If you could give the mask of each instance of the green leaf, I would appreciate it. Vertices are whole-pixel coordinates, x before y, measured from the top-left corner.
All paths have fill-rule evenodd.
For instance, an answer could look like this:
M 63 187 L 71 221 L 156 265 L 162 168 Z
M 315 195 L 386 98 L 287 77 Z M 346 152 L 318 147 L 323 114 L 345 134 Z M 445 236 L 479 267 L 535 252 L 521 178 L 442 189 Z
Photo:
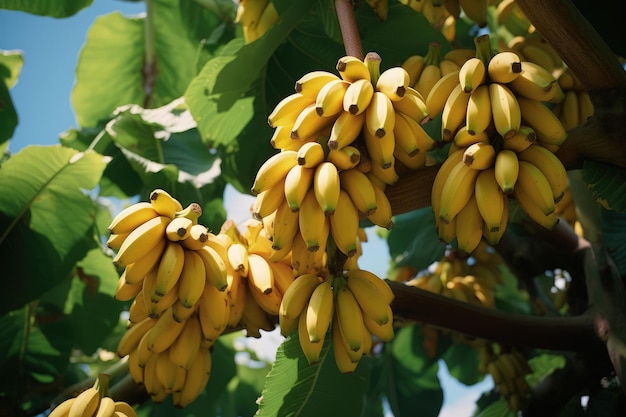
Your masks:
M 14 50 L 10 51 L 6 50 L 0 50 L 0 77 L 3 78 L 8 89 L 10 89 L 16 84 L 24 62 L 22 52 L 18 50 Z
M 594 161 L 588 160 L 584 162 L 583 173 L 583 178 L 590 188 L 593 195 L 600 204 L 607 209 L 622 212 L 626 212 L 626 169 L 619 167 Z
M 391 259 L 395 262 L 396 266 L 409 265 L 419 270 L 425 269 L 436 260 L 441 258 L 445 251 L 445 245 L 439 241 L 435 226 L 434 216 L 431 207 L 427 207 L 400 215 L 394 217 L 394 228 L 388 233 L 388 242 Z
M 9 88 L 7 84 L 8 80 L 4 82 L 0 82 L 0 144 L 4 143 L 12 137 L 18 122 L 18 116 L 9 92 Z M 9 71 L 1 62 L 0 65 L 0 74 L 5 73 Z
M 476 349 L 467 344 L 461 343 L 452 343 L 443 355 L 443 359 L 446 363 L 449 373 L 464 385 L 473 385 L 484 379 L 484 375 L 480 373 L 478 369 L 479 355 Z
M 92 0 L 40 0 L 34 1 L 12 0 L 0 0 L 0 9 L 17 10 L 37 15 L 49 16 L 57 18 L 62 18 L 74 15 L 79 11 L 88 6 L 94 1 Z
M 566 362 L 565 357 L 562 355 L 551 353 L 543 353 L 529 359 L 528 363 L 532 369 L 532 373 L 526 377 L 528 382 L 532 386 L 534 386 L 547 376 L 556 370 L 564 367 Z
M 299 345 L 298 337 L 290 336 L 282 343 L 277 352 L 276 360 L 267 378 L 259 406 L 258 416 L 268 416 L 295 417 L 332 415 L 348 417 L 360 415 L 363 398 L 368 381 L 367 375 L 366 358 L 362 358 L 357 370 L 351 374 L 341 374 L 335 364 L 330 337 L 326 338 L 319 363 L 310 366 Z
M 488 406 L 481 412 L 475 417 L 515 417 L 516 413 L 512 412 L 509 408 L 507 402 L 502 398 L 492 403 Z
M 97 17 L 88 32 L 86 42 L 80 53 L 76 73 L 76 81 L 71 94 L 71 102 L 75 112 L 78 124 L 83 127 L 93 127 L 102 119 L 109 117 L 117 106 L 131 103 L 138 104 L 144 101 L 144 96 L 142 71 L 144 60 L 144 19 L 139 17 L 129 18 L 124 16 L 119 12 Z
M 624 276 L 626 273 L 626 243 L 623 242 L 626 240 L 626 214 L 610 210 L 602 209 L 601 214 L 602 232 L 601 230 L 602 241 L 621 275 Z
M 0 314 L 20 306 L 36 298 L 68 276 L 74 266 L 94 244 L 91 232 L 95 210 L 94 202 L 82 191 L 92 189 L 97 185 L 105 166 L 103 156 L 91 151 L 83 153 L 59 146 L 28 146 L 4 163 L 0 172 L 0 213 L 0 260 L 3 265 L 3 273 L 8 277 L 20 277 L 9 281 L 9 290 L 0 294 Z

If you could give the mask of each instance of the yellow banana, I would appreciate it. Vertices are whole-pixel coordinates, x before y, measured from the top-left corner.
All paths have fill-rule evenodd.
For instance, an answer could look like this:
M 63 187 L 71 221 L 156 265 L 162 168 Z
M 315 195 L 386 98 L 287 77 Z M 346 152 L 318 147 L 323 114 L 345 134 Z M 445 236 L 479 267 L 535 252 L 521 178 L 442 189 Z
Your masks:
M 208 284 L 212 285 L 220 291 L 225 291 L 228 285 L 227 278 L 227 259 L 211 246 L 206 245 L 195 252 L 202 258 L 205 268 L 207 283 Z
M 376 203 L 377 207 L 375 211 L 367 215 L 368 220 L 380 227 L 390 230 L 394 225 L 392 217 L 393 216 L 391 204 L 384 191 L 382 188 L 374 184 L 373 183 L 373 187 L 376 199 Z
M 373 286 L 377 287 L 379 295 L 385 303 L 389 305 L 393 300 L 395 296 L 393 292 L 385 280 L 380 278 L 375 274 L 370 271 L 362 269 L 354 269 L 356 270 L 351 270 L 346 273 L 346 280 L 367 281 Z
M 317 166 L 314 173 L 313 187 L 315 198 L 322 209 L 325 215 L 332 215 L 336 210 L 339 198 L 340 186 L 340 182 L 338 170 L 336 166 L 332 162 L 324 161 Z
M 504 194 L 511 194 L 513 191 L 517 182 L 519 171 L 519 161 L 516 153 L 510 150 L 504 149 L 497 153 L 494 165 L 494 173 L 496 180 Z
M 178 297 L 183 306 L 190 309 L 194 307 L 198 301 L 206 283 L 206 272 L 203 260 L 195 251 L 184 250 L 184 264 L 180 276 L 178 286 Z
M 286 177 L 270 188 L 257 194 L 253 205 L 251 211 L 252 216 L 257 219 L 261 219 L 267 216 L 276 210 L 279 205 L 285 200 L 285 191 Z M 295 168 L 295 167 L 290 170 L 290 172 Z
M 436 223 L 439 223 L 439 213 L 444 185 L 451 172 L 458 164 L 462 164 L 463 150 L 461 149 L 449 155 L 446 160 L 443 161 L 435 177 L 431 190 L 431 204 Z
M 468 133 L 467 125 L 462 127 L 458 129 L 453 138 L 453 143 L 459 148 L 465 148 L 471 145 L 479 142 L 488 143 L 490 142 L 489 134 L 485 131 L 476 134 L 472 134 Z
M 106 244 L 110 249 L 117 250 L 119 249 L 124 241 L 128 236 L 131 233 L 123 233 L 121 234 L 110 234 L 110 235 L 107 240 Z
M 332 324 L 332 342 L 335 362 L 339 371 L 344 374 L 348 374 L 354 372 L 358 365 L 358 359 L 353 361 L 354 354 L 347 345 L 336 316 L 335 317 Z
M 182 246 L 190 250 L 197 250 L 204 246 L 208 239 L 209 230 L 203 225 L 199 224 L 195 224 L 190 228 L 190 232 L 189 236 L 181 241 Z
M 502 191 L 496 179 L 495 172 L 495 168 L 490 168 L 481 172 L 476 179 L 475 190 L 476 203 L 486 227 L 491 232 L 499 232 L 504 210 L 504 202 L 502 196 Z
M 474 193 L 474 188 L 477 175 L 480 171 L 469 167 L 462 162 L 456 164 L 449 174 L 441 190 L 441 198 L 438 215 L 439 219 L 445 223 L 450 222 L 465 205 Z
M 325 157 L 324 150 L 322 146 L 319 142 L 314 141 L 303 144 L 297 151 L 297 163 L 302 166 L 306 168 L 314 168 L 322 162 L 324 161 Z
M 345 190 L 341 189 L 339 195 L 337 207 L 335 213 L 329 218 L 330 222 L 330 233 L 338 249 L 348 257 L 355 256 L 357 249 L 357 233 L 359 226 L 359 213 L 351 198 Z
M 365 111 L 365 128 L 373 135 L 380 138 L 393 131 L 393 127 L 395 122 L 395 111 L 391 100 L 384 94 L 377 91 L 374 94 L 369 105 Z
M 371 182 L 367 176 L 362 172 L 356 169 L 352 169 L 339 172 L 341 188 L 347 191 L 358 210 L 366 215 L 372 214 L 377 208 L 376 196 Z
M 263 163 L 258 170 L 253 184 L 250 191 L 255 195 L 272 187 L 284 179 L 291 168 L 297 164 L 297 152 L 293 150 L 286 150 L 273 155 Z
M 385 324 L 381 325 L 370 319 L 368 316 L 364 315 L 363 318 L 363 323 L 366 330 L 372 335 L 376 337 L 383 342 L 390 342 L 395 336 L 393 325 L 393 320 L 391 319 Z M 393 313 L 390 305 L 386 305 L 388 317 L 393 318 Z
M 538 65 L 528 61 L 523 61 L 521 74 L 512 81 L 507 84 L 516 95 L 525 97 L 534 100 L 547 102 L 550 101 L 561 101 L 563 97 L 563 93 L 553 75 L 546 69 Z
M 165 230 L 166 237 L 173 242 L 177 242 L 186 238 L 189 234 L 190 229 L 193 224 L 192 220 L 186 217 L 175 217 L 167 226 Z
M 128 319 L 130 324 L 136 324 L 148 316 L 148 308 L 145 302 L 142 292 L 140 291 L 136 296 L 132 302 L 129 308 L 129 315 Z
M 348 145 L 338 149 L 330 149 L 326 159 L 337 167 L 338 170 L 345 170 L 354 168 L 360 161 L 361 156 L 360 151 L 357 147 Z
M 304 199 L 298 213 L 299 229 L 300 233 L 304 240 L 309 251 L 314 252 L 320 250 L 325 251 L 325 246 L 324 246 L 327 236 L 323 236 L 324 232 L 328 230 L 327 219 L 323 209 L 319 204 L 316 198 L 316 194 L 313 189 L 310 189 Z
M 515 95 L 506 85 L 498 83 L 489 83 L 489 92 L 493 121 L 497 131 L 505 140 L 515 135 L 519 129 L 521 124 L 521 111 L 518 99 Z
M 274 225 L 271 246 L 273 250 L 282 252 L 290 250 L 294 238 L 298 231 L 298 221 L 299 215 L 298 211 L 293 211 L 285 201 L 277 208 L 274 218 Z M 248 274 L 244 274 L 245 277 Z
M 466 124 L 468 133 L 475 135 L 486 130 L 489 126 L 492 120 L 492 114 L 490 101 L 489 88 L 487 84 L 482 84 L 474 89 L 471 93 L 468 101 L 465 124 Z
M 214 341 L 221 335 L 228 325 L 230 309 L 230 302 L 226 292 L 221 292 L 211 285 L 206 285 L 200 298 L 198 304 L 197 313 L 202 333 L 202 338 L 205 340 Z
M 343 97 L 343 110 L 353 115 L 359 114 L 365 111 L 370 104 L 372 98 L 374 93 L 374 88 L 368 79 L 360 79 L 350 83 Z
M 356 352 L 361 348 L 363 327 L 363 315 L 355 297 L 347 286 L 342 286 L 336 290 L 335 297 L 335 314 L 339 325 L 348 345 L 351 350 Z
M 307 329 L 307 316 L 308 308 L 307 306 L 297 319 L 298 337 L 301 348 L 303 353 L 307 359 L 307 362 L 311 365 L 318 363 L 320 359 L 321 351 L 323 347 L 323 343 L 317 342 L 315 343 L 310 340 Z
M 533 145 L 518 154 L 519 161 L 527 161 L 531 163 L 540 170 L 542 174 L 546 177 L 551 189 L 554 202 L 559 202 L 565 194 L 569 184 L 566 170 L 559 158 L 546 148 L 540 145 Z
M 127 403 L 123 401 L 115 401 L 115 411 L 119 411 L 119 412 L 124 414 L 127 417 L 137 417 L 137 414 L 135 410 L 132 406 Z
M 154 209 L 159 215 L 168 217 L 171 219 L 173 219 L 178 211 L 184 210 L 180 202 L 163 189 L 154 189 L 150 194 L 150 203 Z
M 401 112 L 396 111 L 394 130 L 395 147 L 397 148 L 409 156 L 413 156 L 419 152 L 426 152 L 434 148 L 435 142 L 419 123 Z
M 350 290 L 357 301 L 362 312 L 363 316 L 367 316 L 378 324 L 382 325 L 388 322 L 392 318 L 389 317 L 387 308 L 388 304 L 380 291 L 380 286 L 375 284 L 374 280 L 365 279 L 362 274 L 354 274 L 346 280 L 348 289 Z
M 282 99 L 274 108 L 268 117 L 268 125 L 273 128 L 284 127 L 291 127 L 303 109 L 315 102 L 315 98 L 298 93 L 294 93 Z
M 433 118 L 441 114 L 445 106 L 445 104 L 453 89 L 460 83 L 459 76 L 459 72 L 453 72 L 445 75 L 435 82 L 435 83 L 430 90 L 426 98 L 426 103 L 428 115 Z M 393 104 L 397 107 L 397 104 Z
M 185 382 L 179 396 L 176 397 L 175 406 L 180 408 L 184 408 L 196 399 L 205 388 L 208 382 L 211 373 L 212 361 L 212 357 L 210 351 L 206 349 L 201 349 L 195 359 L 186 376 Z
M 376 83 L 376 91 L 379 91 L 387 95 L 391 101 L 395 102 L 401 100 L 404 96 L 410 84 L 410 77 L 407 71 L 400 66 L 390 68 L 382 72 Z
M 306 310 L 300 314 L 305 314 L 305 328 L 310 342 L 315 343 L 323 344 L 326 333 L 330 327 L 333 315 L 333 296 L 332 279 L 327 279 L 318 285 L 311 294 L 310 298 L 307 304 Z
M 470 95 L 464 92 L 460 82 L 452 90 L 446 101 L 442 111 L 442 139 L 447 142 L 452 140 L 457 130 L 464 124 L 466 117 L 467 105 L 469 101 Z
M 92 416 L 96 413 L 100 400 L 100 393 L 98 387 L 100 383 L 97 379 L 94 385 L 78 394 L 73 402 L 67 415 L 73 417 L 88 417 Z
M 165 229 L 167 225 L 171 220 L 168 216 L 159 216 L 151 219 L 134 229 L 124 241 L 117 253 L 113 259 L 113 263 L 118 267 L 123 267 L 138 261 L 152 250 L 158 245 L 159 241 L 165 239 Z
M 363 132 L 363 136 L 367 151 L 373 166 L 378 166 L 385 170 L 391 168 L 394 163 L 395 138 L 393 131 L 387 133 L 383 136 L 379 138 L 366 129 Z
M 532 163 L 524 160 L 519 160 L 519 176 L 515 188 L 523 189 L 525 193 L 529 196 L 536 206 L 546 215 L 554 213 L 555 205 L 551 187 L 545 175 Z
M 503 149 L 511 150 L 517 153 L 521 152 L 536 142 L 536 135 L 533 129 L 529 126 L 521 125 L 519 130 L 517 134 L 508 139 L 504 140 Z
M 470 94 L 475 89 L 486 82 L 487 78 L 487 69 L 482 59 L 475 57 L 469 59 L 461 66 L 458 74 L 461 87 L 465 93 Z
M 344 97 L 348 88 L 351 84 L 345 81 L 338 79 L 325 83 L 324 85 L 320 90 L 316 97 L 316 111 L 319 116 L 324 117 L 329 117 L 337 115 L 342 111 L 344 102 Z
M 566 130 L 570 130 L 577 126 L 578 126 L 580 119 L 578 97 L 579 96 L 577 92 L 572 90 L 568 90 L 564 95 L 563 101 L 561 102 L 560 109 L 559 119 L 563 125 Z
M 516 79 L 520 74 L 522 70 L 522 66 L 521 59 L 518 54 L 512 51 L 503 51 L 494 55 L 489 62 L 487 69 L 488 75 L 491 82 L 496 82 L 502 84 L 506 84 Z
M 279 321 L 284 317 L 288 319 L 296 319 L 304 310 L 309 300 L 312 293 L 315 289 L 323 280 L 322 278 L 312 273 L 306 273 L 295 278 L 293 282 L 284 293 L 279 312 Z
M 456 236 L 458 249 L 467 253 L 471 253 L 478 245 L 482 237 L 482 228 L 483 220 L 478 207 L 476 195 L 474 194 L 456 216 L 455 226 L 456 224 Z
M 239 24 L 244 27 L 255 28 L 262 13 L 269 3 L 269 0 L 243 0 L 238 3 L 236 14 L 234 22 Z
M 339 73 L 342 79 L 349 82 L 353 82 L 362 79 L 371 80 L 370 73 L 366 64 L 361 60 L 355 57 L 351 56 L 344 56 L 339 59 L 336 65 L 336 69 Z
M 402 62 L 401 67 L 408 73 L 409 77 L 409 85 L 412 86 L 417 82 L 421 73 L 425 66 L 424 56 L 419 55 L 412 55 L 407 58 Z
M 487 25 L 487 14 L 488 4 L 487 0 L 459 0 L 459 4 L 465 15 L 471 20 L 475 22 L 478 26 L 482 28 Z
M 124 272 L 125 281 L 129 284 L 136 284 L 141 282 L 150 270 L 151 270 L 157 265 L 166 246 L 167 240 L 165 239 L 160 239 L 154 248 L 140 259 L 133 263 L 127 265 Z
M 170 361 L 168 351 L 160 352 L 156 357 L 155 370 L 155 374 L 156 378 L 163 386 L 166 392 L 168 393 L 172 392 L 176 383 L 177 366 Z
M 270 267 L 272 268 L 274 280 L 274 289 L 280 293 L 281 299 L 286 291 L 293 282 L 295 278 L 294 272 L 292 267 L 290 263 L 286 262 L 271 262 Z
M 297 211 L 299 208 L 307 192 L 312 185 L 313 181 L 314 168 L 307 168 L 301 165 L 296 165 L 290 170 L 285 179 L 283 190 L 284 199 L 289 208 L 293 211 Z M 274 211 L 279 207 L 280 204 L 275 207 Z M 270 214 L 271 213 L 267 213 L 266 216 Z
M 496 154 L 495 148 L 490 143 L 478 142 L 468 146 L 464 151 L 463 162 L 470 168 L 479 170 L 483 170 L 494 166 Z
M 281 301 L 282 296 L 275 287 L 271 292 L 264 293 L 260 292 L 258 288 L 254 285 L 249 285 L 249 295 L 251 295 L 255 302 L 260 306 L 262 310 L 271 316 L 277 316 L 279 312 Z
M 567 132 L 558 118 L 548 107 L 541 102 L 523 97 L 518 97 L 517 99 L 521 113 L 522 120 L 536 132 L 537 138 L 540 143 L 546 145 L 560 146 L 567 139 Z
M 295 120 L 291 130 L 290 137 L 294 140 L 304 140 L 315 135 L 333 123 L 335 119 L 334 117 L 322 117 L 317 114 L 315 104 L 314 102 L 303 109 Z
M 72 397 L 62 402 L 54 407 L 48 416 L 49 417 L 67 417 L 71 408 L 72 408 L 73 404 L 76 400 L 76 397 Z
M 144 334 L 156 324 L 156 320 L 148 317 L 137 323 L 130 326 L 119 340 L 116 350 L 117 355 L 121 358 L 127 356 L 136 348 Z
M 559 217 L 553 213 L 546 215 L 543 208 L 536 205 L 533 197 L 527 193 L 526 189 L 516 186 L 513 193 L 516 200 L 525 213 L 528 215 L 531 220 L 545 228 L 550 230 L 558 223 Z
M 249 254 L 248 259 L 249 267 L 248 282 L 251 287 L 256 287 L 262 294 L 270 294 L 274 289 L 274 281 L 273 272 L 267 260 L 259 254 Z
M 153 293 L 158 298 L 151 300 L 154 302 L 158 302 L 167 292 L 171 290 L 178 281 L 183 268 L 185 256 L 183 247 L 178 242 L 168 242 L 161 257 L 157 271 L 157 275 Z
M 118 234 L 120 235 L 129 233 L 144 223 L 160 215 L 157 213 L 149 202 L 139 202 L 125 208 L 117 214 L 109 225 L 108 228 L 109 233 L 114 234 Z
M 301 275 L 307 273 L 314 273 L 319 274 L 325 271 L 327 259 L 326 252 L 318 250 L 319 251 L 313 252 L 309 251 L 301 234 L 297 234 L 294 240 L 292 247 L 291 260 L 295 275 Z M 328 234 L 330 228 L 328 225 Z
M 93 417 L 113 417 L 116 411 L 115 408 L 115 402 L 109 395 L 103 395 L 100 399 L 97 409 Z
M 353 115 L 348 112 L 341 112 L 333 124 L 331 129 L 330 136 L 327 143 L 329 149 L 340 149 L 353 143 L 362 131 L 365 121 L 365 112 L 355 115 Z
M 181 333 L 185 323 L 182 323 L 175 320 L 172 309 L 168 308 L 157 320 L 148 333 L 147 345 L 149 350 L 154 353 L 159 353 L 167 350 Z
M 462 66 L 464 62 L 473 57 L 476 56 L 476 51 L 471 48 L 456 48 L 458 49 L 453 49 L 444 54 L 443 57 L 444 60 L 449 60 L 455 62 L 457 65 Z
M 340 79 L 337 75 L 327 71 L 317 70 L 308 73 L 299 78 L 296 82 L 294 87 L 296 92 L 315 100 L 320 90 L 329 82 Z

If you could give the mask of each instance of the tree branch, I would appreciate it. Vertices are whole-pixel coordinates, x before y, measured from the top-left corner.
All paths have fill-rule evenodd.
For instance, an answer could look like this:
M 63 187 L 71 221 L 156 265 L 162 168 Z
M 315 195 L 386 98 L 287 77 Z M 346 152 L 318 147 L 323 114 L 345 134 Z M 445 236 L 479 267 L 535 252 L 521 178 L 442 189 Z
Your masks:
M 335 0 L 335 6 L 344 44 L 345 50 L 347 55 L 353 56 L 363 60 L 364 56 L 361 40 L 357 25 L 353 7 L 351 0 Z

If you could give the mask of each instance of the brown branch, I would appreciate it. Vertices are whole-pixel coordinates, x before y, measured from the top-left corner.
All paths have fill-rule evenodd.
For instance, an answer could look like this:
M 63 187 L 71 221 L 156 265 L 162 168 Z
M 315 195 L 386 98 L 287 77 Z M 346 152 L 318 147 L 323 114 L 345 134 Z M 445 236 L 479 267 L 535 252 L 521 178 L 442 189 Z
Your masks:
M 352 2 L 351 0 L 335 0 L 335 6 L 344 44 L 345 50 L 347 55 L 353 56 L 363 60 L 364 56 L 361 40 L 357 25 Z
M 626 86 L 626 73 L 619 63 L 615 54 L 591 25 L 570 0 L 515 0 L 525 15 L 547 42 L 551 45 L 589 91 L 607 90 Z
M 574 351 L 583 351 L 588 349 L 598 340 L 595 336 L 592 315 L 583 315 L 572 317 L 545 317 L 514 314 L 465 303 L 396 282 L 388 281 L 396 296 L 392 304 L 394 316 L 401 320 L 417 321 L 452 330 L 472 336 L 511 345 L 553 350 Z

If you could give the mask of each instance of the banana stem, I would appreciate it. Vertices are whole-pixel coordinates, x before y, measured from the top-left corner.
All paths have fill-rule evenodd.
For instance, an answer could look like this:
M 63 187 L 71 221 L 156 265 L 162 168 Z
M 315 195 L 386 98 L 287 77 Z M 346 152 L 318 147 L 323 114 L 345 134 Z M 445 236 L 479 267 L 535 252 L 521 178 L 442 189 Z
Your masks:
M 153 24 L 154 24 L 152 16 L 153 12 L 152 0 L 146 0 L 146 15 L 144 21 L 144 31 L 145 43 L 144 64 L 142 69 L 142 73 L 144 80 L 143 87 L 145 95 L 143 105 L 144 109 L 149 107 L 153 91 L 154 84 L 156 83 L 157 69 L 156 67 L 157 63 Z
M 360 37 L 352 3 L 350 0 L 335 0 L 335 6 L 344 44 L 345 50 L 347 55 L 353 56 L 362 60 L 364 59 L 364 55 Z

